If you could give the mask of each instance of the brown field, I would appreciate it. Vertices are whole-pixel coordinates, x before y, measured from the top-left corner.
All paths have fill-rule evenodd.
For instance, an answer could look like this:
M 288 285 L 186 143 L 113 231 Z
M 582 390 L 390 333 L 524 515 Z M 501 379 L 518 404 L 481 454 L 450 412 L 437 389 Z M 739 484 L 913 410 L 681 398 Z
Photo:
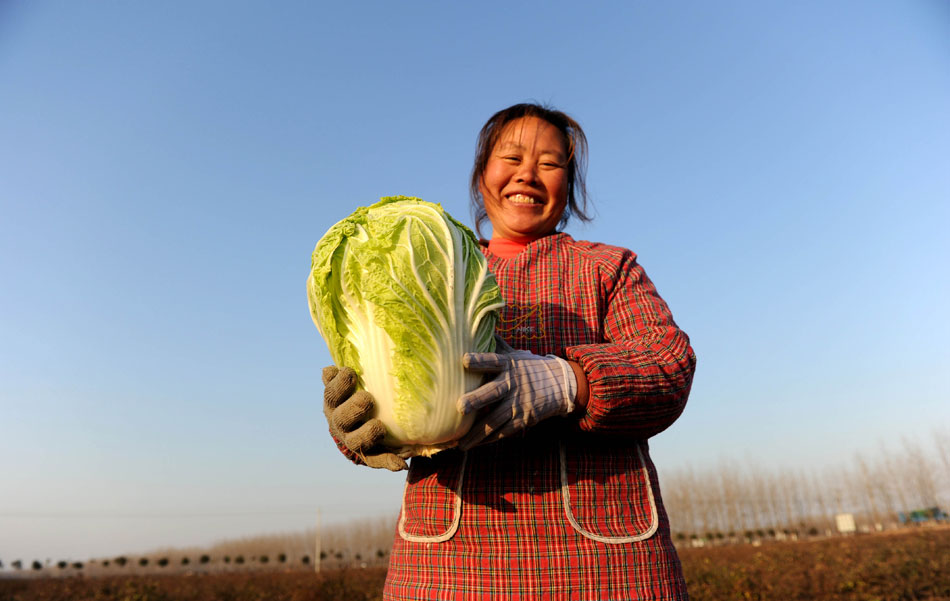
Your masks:
M 872 601 L 950 600 L 950 528 L 920 528 L 891 533 L 843 537 L 803 542 L 776 542 L 760 546 L 737 545 L 681 550 L 684 568 L 693 601 L 759 600 Z M 309 571 L 260 570 L 244 572 L 162 575 L 45 578 L 39 577 L 0 580 L 0 601 L 359 601 L 380 599 L 385 572 L 384 568 L 328 570 L 318 576 Z
M 16 581 L 0 581 L 0 601 L 338 601 L 365 601 L 381 599 L 386 568 L 330 570 L 317 575 L 310 571 L 252 571 L 244 572 L 141 576 L 110 576 L 94 578 L 69 577 L 65 578 L 27 579 Z
M 759 547 L 741 545 L 681 550 L 681 556 L 692 601 L 756 600 L 879 601 L 950 600 L 950 528 L 921 528 L 802 542 L 788 542 L 765 544 Z

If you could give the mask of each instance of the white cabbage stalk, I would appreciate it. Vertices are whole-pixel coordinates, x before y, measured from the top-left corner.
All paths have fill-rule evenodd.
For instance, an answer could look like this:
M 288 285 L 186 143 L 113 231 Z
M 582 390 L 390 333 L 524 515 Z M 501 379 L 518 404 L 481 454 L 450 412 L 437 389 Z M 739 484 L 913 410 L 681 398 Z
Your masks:
M 465 371 L 460 361 L 464 352 L 493 352 L 497 311 L 503 304 L 498 287 L 472 232 L 437 205 L 412 197 L 387 197 L 369 207 L 362 207 L 330 229 L 315 247 L 307 288 L 311 313 L 336 365 L 352 367 L 360 377 L 359 386 L 372 394 L 376 404 L 376 415 L 388 429 L 384 444 L 403 456 L 428 455 L 452 446 L 472 425 L 474 415 L 464 416 L 455 409 L 458 397 L 480 385 L 480 376 Z

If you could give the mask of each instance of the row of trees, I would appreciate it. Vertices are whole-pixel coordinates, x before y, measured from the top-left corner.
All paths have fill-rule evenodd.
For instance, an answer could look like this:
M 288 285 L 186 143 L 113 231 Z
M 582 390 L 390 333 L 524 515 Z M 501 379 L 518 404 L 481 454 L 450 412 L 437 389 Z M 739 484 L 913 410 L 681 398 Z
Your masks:
M 385 516 L 325 525 L 320 532 L 320 561 L 332 566 L 339 564 L 384 562 L 388 556 L 395 530 L 395 516 Z M 222 541 L 207 550 L 215 556 L 243 554 L 247 556 L 286 553 L 293 557 L 308 555 L 312 557 L 316 555 L 317 530 L 311 529 L 300 532 L 258 536 Z
M 218 570 L 258 568 L 303 568 L 311 566 L 316 553 L 317 531 L 312 529 L 301 532 L 265 535 L 221 541 L 207 548 L 171 549 L 160 549 L 139 557 L 122 556 L 78 562 L 60 561 L 54 564 L 49 559 L 45 562 L 33 561 L 31 566 L 34 571 L 57 568 L 62 571 L 73 570 L 116 571 L 133 568 L 146 569 L 165 568 Z M 395 526 L 395 518 L 381 517 L 358 520 L 325 526 L 320 534 L 321 546 L 319 556 L 321 563 L 330 567 L 383 564 L 387 561 Z M 10 565 L 15 571 L 30 568 L 21 560 L 15 560 Z M 0 570 L 5 565 L 0 560 Z
M 934 432 L 930 449 L 921 441 L 904 439 L 898 449 L 881 448 L 873 458 L 857 453 L 849 464 L 813 470 L 797 469 L 767 469 L 724 462 L 714 470 L 702 471 L 686 468 L 661 473 L 664 500 L 670 517 L 672 530 L 681 538 L 732 539 L 788 535 L 823 534 L 835 531 L 835 514 L 852 513 L 860 530 L 879 530 L 899 526 L 899 515 L 918 508 L 938 506 L 950 498 L 950 432 Z
M 76 569 L 82 569 L 85 565 L 81 562 L 71 562 L 61 561 L 56 565 L 62 569 L 69 567 Z M 23 561 L 18 559 L 11 562 L 11 567 L 16 570 L 20 570 L 24 569 Z M 44 564 L 37 560 L 34 560 L 31 565 L 32 569 L 38 571 L 44 569 Z M 4 567 L 3 561 L 0 561 L 0 570 Z
M 63 560 L 56 562 L 55 567 L 61 570 L 71 569 L 76 570 L 82 570 L 87 567 L 118 568 L 137 565 L 144 568 L 155 566 L 162 568 L 178 565 L 186 568 L 193 565 L 208 566 L 214 562 L 209 554 L 203 554 L 193 562 L 189 556 L 183 556 L 174 560 L 166 556 L 156 558 L 142 557 L 131 560 L 123 555 L 113 559 L 91 560 L 87 563 L 77 561 L 71 562 Z M 233 557 L 226 555 L 219 558 L 220 563 L 242 566 L 246 564 L 257 564 L 265 566 L 271 563 L 271 558 L 268 554 L 246 557 L 239 554 Z M 34 559 L 30 567 L 35 571 L 52 568 L 53 564 L 48 560 L 44 563 Z M 289 565 L 288 556 L 284 553 L 278 553 L 274 559 L 275 565 Z M 10 567 L 16 570 L 26 569 L 23 561 L 18 559 L 10 563 Z M 309 565 L 311 561 L 310 555 L 305 555 L 298 559 L 302 565 Z M 0 570 L 4 564 L 0 560 Z M 322 556 L 327 557 L 326 552 Z

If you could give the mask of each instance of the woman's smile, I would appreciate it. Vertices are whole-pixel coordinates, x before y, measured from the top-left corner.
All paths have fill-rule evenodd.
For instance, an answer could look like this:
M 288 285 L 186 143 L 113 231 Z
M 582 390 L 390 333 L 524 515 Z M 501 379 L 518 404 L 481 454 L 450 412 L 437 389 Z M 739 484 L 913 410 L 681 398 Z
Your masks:
M 506 198 L 511 202 L 515 204 L 537 204 L 538 202 L 535 198 L 521 193 L 515 193 L 517 194 L 508 195 Z

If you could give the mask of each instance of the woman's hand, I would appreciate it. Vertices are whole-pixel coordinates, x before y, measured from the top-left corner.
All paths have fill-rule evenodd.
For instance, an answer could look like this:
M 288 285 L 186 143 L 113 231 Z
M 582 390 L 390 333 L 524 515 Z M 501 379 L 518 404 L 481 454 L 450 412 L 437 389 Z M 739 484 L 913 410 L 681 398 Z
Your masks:
M 504 344 L 498 353 L 465 353 L 462 364 L 469 370 L 478 373 L 498 373 L 494 379 L 458 399 L 458 409 L 463 415 L 489 407 L 487 413 L 475 422 L 468 434 L 458 442 L 462 450 L 509 436 L 550 417 L 570 414 L 574 411 L 578 385 L 574 369 L 564 360 L 552 355 L 540 356 L 527 351 L 515 351 Z
M 324 367 L 322 376 L 325 387 L 324 394 L 324 412 L 328 422 L 331 434 L 370 467 L 388 469 L 393 472 L 408 469 L 405 460 L 387 450 L 380 444 L 386 432 L 385 427 L 379 419 L 367 419 L 373 410 L 374 404 L 372 396 L 366 391 L 354 392 L 357 379 L 355 372 L 347 367 L 340 369 L 335 366 Z

